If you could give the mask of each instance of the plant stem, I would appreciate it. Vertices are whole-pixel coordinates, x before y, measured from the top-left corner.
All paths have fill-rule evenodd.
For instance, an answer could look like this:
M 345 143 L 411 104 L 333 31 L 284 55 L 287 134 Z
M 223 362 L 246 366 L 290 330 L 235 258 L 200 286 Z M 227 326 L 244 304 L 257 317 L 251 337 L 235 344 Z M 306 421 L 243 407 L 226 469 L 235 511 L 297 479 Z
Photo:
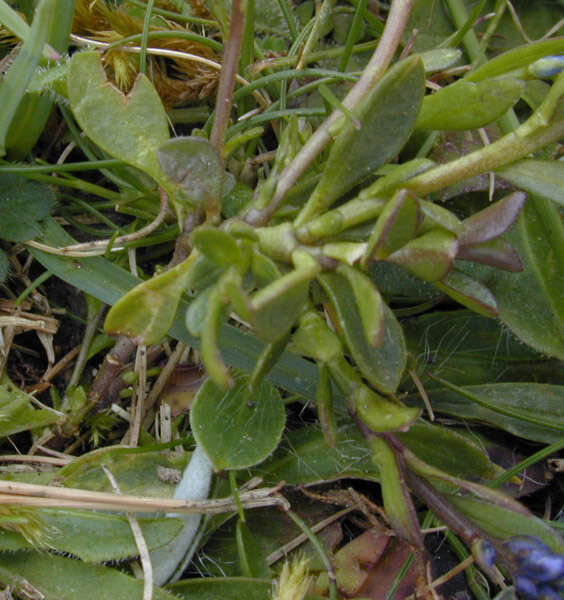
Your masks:
M 227 129 L 232 103 L 232 97 L 239 63 L 239 59 L 244 29 L 246 0 L 233 0 L 229 36 L 225 48 L 216 102 L 214 122 L 210 136 L 210 142 L 221 155 L 224 143 L 225 133 Z
M 560 117 L 556 122 L 537 127 L 536 131 L 530 132 L 532 121 L 536 117 L 535 113 L 530 119 L 513 132 L 506 135 L 490 145 L 455 160 L 439 166 L 417 176 L 406 183 L 405 187 L 417 194 L 422 196 L 441 189 L 464 179 L 470 178 L 485 172 L 494 170 L 514 162 L 540 149 L 564 136 L 564 118 Z
M 386 25 L 376 49 L 362 76 L 342 102 L 350 110 L 354 110 L 366 95 L 382 77 L 391 61 L 398 46 L 412 8 L 413 0 L 394 0 L 391 6 Z M 277 209 L 286 195 L 307 168 L 332 139 L 330 132 L 331 128 L 342 114 L 340 110 L 335 110 L 317 130 L 303 147 L 292 162 L 282 172 L 274 195 L 269 205 L 263 211 L 251 210 L 246 217 L 247 222 L 254 225 L 265 225 Z

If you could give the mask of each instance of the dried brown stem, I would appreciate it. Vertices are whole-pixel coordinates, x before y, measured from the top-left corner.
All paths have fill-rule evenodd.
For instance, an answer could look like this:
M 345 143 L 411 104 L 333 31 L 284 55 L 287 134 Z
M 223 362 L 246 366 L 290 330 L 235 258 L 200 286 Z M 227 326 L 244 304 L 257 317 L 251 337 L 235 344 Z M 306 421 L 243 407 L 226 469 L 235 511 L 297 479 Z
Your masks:
M 225 48 L 217 94 L 214 122 L 210 136 L 210 142 L 221 155 L 232 106 L 232 97 L 236 79 L 244 28 L 245 18 L 242 8 L 243 0 L 233 0 L 232 6 L 229 36 Z

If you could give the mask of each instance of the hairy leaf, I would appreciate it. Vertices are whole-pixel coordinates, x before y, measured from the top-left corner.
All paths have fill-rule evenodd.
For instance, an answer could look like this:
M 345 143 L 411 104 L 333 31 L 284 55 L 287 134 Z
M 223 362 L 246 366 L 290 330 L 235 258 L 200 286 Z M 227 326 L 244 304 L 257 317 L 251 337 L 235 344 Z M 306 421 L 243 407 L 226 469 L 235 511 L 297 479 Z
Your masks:
M 211 460 L 216 470 L 245 468 L 261 462 L 271 454 L 279 443 L 285 424 L 285 415 L 284 404 L 277 389 L 269 383 L 261 382 L 251 392 L 249 388 L 249 378 L 245 376 L 237 376 L 231 389 L 225 392 L 220 389 L 210 380 L 203 384 L 196 396 L 190 413 L 192 430 L 197 440 Z
M 23 242 L 37 237 L 41 231 L 40 221 L 48 216 L 53 210 L 55 206 L 55 197 L 52 191 L 48 186 L 33 182 L 19 175 L 5 172 L 0 174 L 0 238 L 15 242 Z

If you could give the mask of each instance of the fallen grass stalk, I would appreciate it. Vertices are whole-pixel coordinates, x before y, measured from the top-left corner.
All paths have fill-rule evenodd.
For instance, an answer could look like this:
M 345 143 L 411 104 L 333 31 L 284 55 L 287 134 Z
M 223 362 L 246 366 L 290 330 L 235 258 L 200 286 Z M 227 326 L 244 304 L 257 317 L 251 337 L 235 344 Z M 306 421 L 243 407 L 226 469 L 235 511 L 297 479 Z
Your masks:
M 185 500 L 147 497 L 100 492 L 7 481 L 0 481 L 0 505 L 12 505 L 57 508 L 72 508 L 117 511 L 144 512 L 167 512 L 171 511 L 188 514 L 220 514 L 237 510 L 237 505 L 232 497 L 209 500 Z M 241 493 L 240 500 L 243 508 L 254 508 L 276 506 L 289 511 L 290 504 L 279 492 L 281 485 L 274 487 L 257 489 Z

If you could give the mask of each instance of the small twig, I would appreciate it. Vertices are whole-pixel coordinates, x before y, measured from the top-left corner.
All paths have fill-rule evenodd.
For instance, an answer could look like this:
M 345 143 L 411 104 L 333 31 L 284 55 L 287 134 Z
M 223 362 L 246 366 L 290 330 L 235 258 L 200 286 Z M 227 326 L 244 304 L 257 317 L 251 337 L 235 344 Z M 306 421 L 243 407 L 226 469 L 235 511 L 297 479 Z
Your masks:
M 49 369 L 45 372 L 41 379 L 41 382 L 48 382 L 50 381 L 63 370 L 67 367 L 70 362 L 79 354 L 82 345 L 78 345 L 71 350 Z
M 144 404 L 144 411 L 143 418 L 145 419 L 156 402 L 159 397 L 172 373 L 180 360 L 186 347 L 185 343 L 178 342 L 173 352 L 154 383 L 148 395 Z M 148 426 L 150 424 L 144 423 Z
M 302 533 L 273 552 L 266 557 L 266 562 L 269 567 L 284 557 L 290 552 L 304 543 L 309 540 L 305 533 Z M 317 533 L 347 514 L 356 509 L 355 507 L 348 507 L 337 512 L 325 519 L 310 527 L 310 528 L 313 533 Z
M 129 445 L 133 446 L 137 446 L 140 433 L 146 395 L 147 371 L 147 350 L 145 345 L 138 345 L 135 362 L 135 372 L 137 375 L 137 384 L 134 389 L 134 396 L 132 399 L 131 406 L 133 413 L 133 417 L 129 431 Z
M 245 16 L 241 4 L 241 0 L 233 0 L 232 5 L 229 36 L 225 47 L 215 108 L 215 114 L 212 129 L 210 135 L 210 143 L 221 154 L 223 148 L 225 135 L 228 125 L 232 104 L 232 99 L 237 73 L 245 20 Z
M 78 385 L 81 376 L 87 361 L 89 348 L 98 328 L 98 324 L 105 310 L 105 305 L 102 305 L 95 315 L 90 319 L 86 325 L 79 351 L 71 376 L 68 382 L 67 387 Z
M 99 240 L 66 246 L 61 248 L 57 248 L 32 240 L 25 242 L 26 245 L 51 254 L 73 257 L 83 257 L 103 255 L 111 243 L 111 252 L 122 250 L 126 244 L 140 239 L 148 235 L 157 229 L 164 220 L 168 209 L 168 198 L 162 187 L 160 191 L 161 199 L 159 213 L 153 221 L 144 227 L 132 233 L 108 240 Z
M 126 511 L 125 515 L 129 523 L 136 545 L 138 549 L 144 576 L 143 579 L 144 583 L 143 600 L 152 600 L 153 586 L 153 570 L 148 547 L 137 518 L 132 514 Z M 105 465 L 101 466 L 112 487 L 116 494 L 121 495 L 119 486 L 113 475 Z
M 70 456 L 61 457 L 41 456 L 19 455 L 0 455 L 0 462 L 21 462 L 40 463 L 58 466 L 65 466 L 75 458 Z
M 112 384 L 118 376 L 137 344 L 133 339 L 120 335 L 111 351 L 107 353 L 105 358 L 91 387 L 89 394 L 89 408 L 97 407 L 101 409 L 110 403 L 106 399 L 111 393 Z
M 156 498 L 100 492 L 7 481 L 0 481 L 0 505 L 19 505 L 119 511 L 144 512 L 173 512 L 187 514 L 219 514 L 237 511 L 237 506 L 232 497 L 208 500 L 191 500 Z M 254 508 L 276 506 L 289 511 L 290 503 L 278 493 L 282 485 L 269 488 L 261 488 L 240 493 L 240 500 L 243 508 Z

